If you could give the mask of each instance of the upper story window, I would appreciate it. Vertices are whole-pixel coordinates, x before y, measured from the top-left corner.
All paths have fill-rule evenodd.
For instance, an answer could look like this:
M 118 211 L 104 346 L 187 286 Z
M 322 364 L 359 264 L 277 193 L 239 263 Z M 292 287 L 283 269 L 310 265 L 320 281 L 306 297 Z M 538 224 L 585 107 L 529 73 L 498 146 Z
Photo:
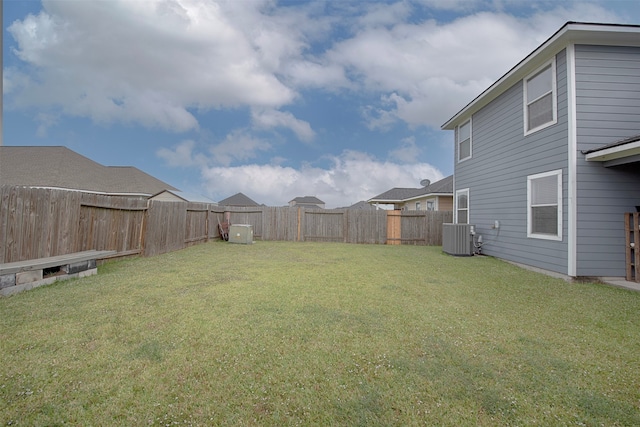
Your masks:
M 524 80 L 524 107 L 525 129 L 525 135 L 547 127 L 557 122 L 556 72 L 555 59 L 541 68 Z
M 471 119 L 458 127 L 457 137 L 458 161 L 461 161 L 470 158 L 472 155 L 471 125 Z
M 527 219 L 528 225 L 527 235 L 530 237 L 555 240 L 562 240 L 562 170 L 555 171 L 532 175 L 527 177 L 527 189 L 528 211 Z

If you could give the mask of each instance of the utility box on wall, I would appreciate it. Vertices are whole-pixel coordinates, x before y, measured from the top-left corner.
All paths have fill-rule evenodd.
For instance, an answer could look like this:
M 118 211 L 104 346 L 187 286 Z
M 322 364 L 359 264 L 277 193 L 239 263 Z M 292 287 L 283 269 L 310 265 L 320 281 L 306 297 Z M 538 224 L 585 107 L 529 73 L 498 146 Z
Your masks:
M 253 242 L 253 230 L 252 225 L 244 224 L 235 224 L 230 226 L 229 231 L 229 243 L 252 244 Z

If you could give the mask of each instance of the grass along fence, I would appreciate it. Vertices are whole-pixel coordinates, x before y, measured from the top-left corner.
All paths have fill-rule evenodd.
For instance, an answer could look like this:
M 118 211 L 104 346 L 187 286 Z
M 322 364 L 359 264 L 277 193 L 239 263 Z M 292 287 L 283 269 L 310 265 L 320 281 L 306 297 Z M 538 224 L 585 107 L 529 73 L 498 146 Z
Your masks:
M 640 425 L 640 293 L 591 283 L 570 283 L 522 269 L 489 257 L 458 258 L 445 255 L 436 247 L 266 242 L 249 245 L 234 245 L 213 242 L 158 256 L 112 261 L 100 267 L 100 274 L 77 281 L 63 282 L 0 300 L 0 425 L 226 425 L 447 426 L 548 425 L 625 426 Z
M 232 224 L 251 224 L 257 240 L 312 241 L 379 244 L 392 243 L 442 245 L 442 223 L 452 221 L 452 212 L 394 212 L 401 237 L 388 238 L 388 211 L 348 210 L 326 210 L 283 207 L 227 208 L 198 203 L 154 201 L 144 198 L 112 196 L 52 189 L 2 186 L 0 190 L 0 264 L 66 254 L 86 250 L 116 250 L 119 256 L 138 254 L 149 256 L 173 251 L 221 237 L 216 226 L 228 216 Z

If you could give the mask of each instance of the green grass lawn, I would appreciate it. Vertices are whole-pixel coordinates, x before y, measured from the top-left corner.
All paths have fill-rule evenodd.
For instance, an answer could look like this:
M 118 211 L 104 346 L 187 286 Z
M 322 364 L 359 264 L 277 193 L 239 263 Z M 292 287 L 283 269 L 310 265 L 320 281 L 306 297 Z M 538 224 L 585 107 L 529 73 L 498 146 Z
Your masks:
M 458 258 L 445 255 L 436 247 L 260 242 L 249 246 L 215 242 L 156 257 L 124 260 L 104 264 L 97 276 L 63 282 L 0 299 L 0 425 L 385 425 L 585 425 L 589 426 L 640 425 L 640 293 L 592 283 L 570 283 L 527 271 L 488 257 Z

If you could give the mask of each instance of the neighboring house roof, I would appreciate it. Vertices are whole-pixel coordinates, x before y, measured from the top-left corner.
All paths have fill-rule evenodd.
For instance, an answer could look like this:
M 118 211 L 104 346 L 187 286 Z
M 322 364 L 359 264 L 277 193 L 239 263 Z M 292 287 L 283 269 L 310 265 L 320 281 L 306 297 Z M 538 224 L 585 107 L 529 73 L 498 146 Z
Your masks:
M 204 203 L 217 205 L 217 203 L 210 199 L 206 197 L 199 194 L 193 193 L 187 193 L 179 191 L 164 190 L 151 196 L 150 199 L 154 200 L 167 201 L 179 201 L 200 203 Z
M 347 209 L 368 210 L 376 210 L 376 207 L 370 204 L 366 201 L 360 201 L 350 206 L 345 208 L 340 208 L 343 209 Z
M 368 200 L 368 203 L 400 203 L 429 196 L 443 195 L 452 196 L 453 194 L 453 174 L 436 182 L 435 182 L 421 188 L 394 188 L 378 195 Z
M 324 204 L 324 202 L 316 197 L 314 196 L 306 196 L 302 197 L 297 197 L 290 201 L 289 203 L 294 202 L 297 204 L 311 204 L 313 205 Z
M 254 206 L 259 206 L 259 204 L 251 199 L 247 196 L 242 193 L 238 193 L 218 202 L 218 206 L 237 206 L 241 207 Z
M 444 130 L 453 130 L 457 126 L 463 123 L 472 115 L 487 105 L 493 100 L 524 78 L 533 70 L 544 64 L 547 59 L 566 47 L 569 43 L 598 45 L 614 43 L 621 46 L 628 45 L 637 45 L 640 37 L 640 25 L 630 25 L 572 22 L 568 22 L 536 49 L 450 119 L 440 127 Z
M 63 146 L 0 146 L 0 183 L 11 185 L 69 189 L 96 193 L 151 196 L 165 190 L 177 190 L 176 188 L 134 167 L 128 166 L 104 166 Z

